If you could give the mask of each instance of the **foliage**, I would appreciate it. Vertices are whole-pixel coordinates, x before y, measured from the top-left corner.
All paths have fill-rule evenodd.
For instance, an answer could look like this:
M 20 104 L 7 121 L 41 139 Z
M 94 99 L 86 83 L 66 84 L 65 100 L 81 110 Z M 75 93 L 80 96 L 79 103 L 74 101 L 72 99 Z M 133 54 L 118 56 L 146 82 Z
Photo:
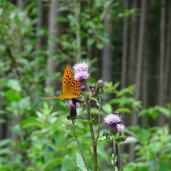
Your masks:
M 136 137 L 138 143 L 136 147 L 137 155 L 137 157 L 135 161 L 128 164 L 123 170 L 126 171 L 135 171 L 133 170 L 140 171 L 145 171 L 158 170 L 156 171 L 163 170 L 170 170 L 171 166 L 170 162 L 171 158 L 170 151 L 171 153 L 171 136 L 169 132 L 167 125 L 166 127 L 157 127 L 146 129 L 138 128 L 134 128 L 135 137 Z
M 103 26 L 104 12 L 104 7 L 110 4 L 112 1 L 95 0 L 93 5 L 85 6 L 80 13 L 78 18 L 71 2 L 60 7 L 60 12 L 69 12 L 66 18 L 59 16 L 59 22 L 63 24 L 66 23 L 71 27 L 67 31 L 60 35 L 57 40 L 48 40 L 60 42 L 61 47 L 55 52 L 49 52 L 46 48 L 38 49 L 36 47 L 38 37 L 47 35 L 47 28 L 43 28 L 37 32 L 36 28 L 37 20 L 36 18 L 37 12 L 36 0 L 26 4 L 24 11 L 8 1 L 0 1 L 0 73 L 1 79 L 0 90 L 0 123 L 8 127 L 7 132 L 9 138 L 0 140 L 0 171 L 34 171 L 75 170 L 83 166 L 79 151 L 74 139 L 71 122 L 65 118 L 69 112 L 64 102 L 53 101 L 47 103 L 41 99 L 47 92 L 53 94 L 53 90 L 44 89 L 44 80 L 48 77 L 53 80 L 60 80 L 61 73 L 57 72 L 52 75 L 47 76 L 46 67 L 46 57 L 52 55 L 57 64 L 68 61 L 75 61 L 78 47 L 76 40 L 78 29 L 78 24 L 81 29 L 80 33 L 81 37 L 81 54 L 83 58 L 90 57 L 92 47 L 95 46 L 98 50 L 102 49 L 105 43 L 108 43 L 107 35 Z M 171 136 L 168 127 L 151 127 L 146 123 L 146 129 L 138 127 L 127 128 L 127 133 L 128 137 L 125 143 L 136 143 L 136 152 L 137 156 L 134 162 L 128 163 L 128 156 L 124 157 L 125 164 L 124 171 L 135 170 L 147 171 L 152 170 L 163 170 L 168 171 L 171 167 L 170 162 Z M 104 94 L 103 98 L 107 99 L 110 95 L 111 99 L 108 103 L 103 104 L 101 116 L 116 110 L 124 115 L 131 115 L 134 107 L 141 119 L 146 118 L 155 122 L 160 112 L 170 119 L 170 106 L 156 106 L 144 109 L 140 101 L 134 100 L 134 85 L 120 90 L 119 84 L 114 84 L 111 82 L 106 82 L 104 88 Z M 77 126 L 77 133 L 89 165 L 91 165 L 90 147 L 87 149 L 90 143 L 89 136 L 89 129 L 85 123 L 79 122 Z M 112 151 L 110 147 L 106 148 L 105 143 L 111 141 L 101 134 L 99 140 L 99 149 L 98 153 L 101 164 L 104 160 L 106 164 L 110 160 L 109 153 Z M 114 9 L 111 13 L 117 18 L 134 14 L 135 10 L 128 10 L 124 11 L 120 10 L 120 3 L 112 4 Z M 96 117 L 98 112 L 97 108 L 91 108 L 92 115 Z M 84 109 L 80 107 L 77 114 L 85 114 Z M 90 63 L 96 62 L 96 59 L 91 59 Z M 111 163 L 107 168 L 111 169 Z M 133 141 L 127 141 L 132 138 Z

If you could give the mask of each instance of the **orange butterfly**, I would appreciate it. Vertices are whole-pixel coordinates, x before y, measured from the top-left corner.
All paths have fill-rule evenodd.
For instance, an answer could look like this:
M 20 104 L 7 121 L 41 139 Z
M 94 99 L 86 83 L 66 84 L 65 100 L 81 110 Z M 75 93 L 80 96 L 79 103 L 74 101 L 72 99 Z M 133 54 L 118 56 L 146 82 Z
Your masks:
M 43 98 L 46 99 L 70 99 L 77 98 L 80 94 L 80 82 L 74 79 L 74 78 L 73 74 L 69 65 L 67 65 L 64 71 L 62 82 L 62 92 L 59 96 L 47 97 Z

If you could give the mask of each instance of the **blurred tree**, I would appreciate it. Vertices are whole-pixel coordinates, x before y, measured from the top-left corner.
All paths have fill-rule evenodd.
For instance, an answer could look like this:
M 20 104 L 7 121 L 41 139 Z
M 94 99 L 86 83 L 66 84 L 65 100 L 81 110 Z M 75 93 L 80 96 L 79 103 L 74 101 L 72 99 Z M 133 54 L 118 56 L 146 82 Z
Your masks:
M 54 73 L 55 68 L 54 57 L 55 51 L 57 47 L 57 44 L 55 39 L 57 36 L 57 34 L 59 27 L 57 23 L 57 19 L 59 12 L 58 13 L 59 7 L 59 3 L 55 0 L 51 0 L 50 3 L 49 8 L 48 29 L 48 48 L 47 46 L 48 51 L 47 66 L 46 65 L 47 72 L 46 83 L 46 87 L 53 87 L 53 83 L 50 76 Z
M 160 61 L 159 70 L 159 94 L 158 101 L 160 105 L 164 105 L 166 101 L 166 96 L 167 98 L 165 87 L 166 89 L 166 79 L 165 81 L 166 75 L 165 71 L 166 67 L 166 38 L 167 34 L 166 29 L 166 16 L 167 18 L 166 10 L 167 4 L 166 0 L 161 0 L 161 8 L 160 15 L 161 13 L 160 24 L 160 50 L 159 63 Z M 163 125 L 166 121 L 166 120 L 165 116 L 161 115 L 160 114 L 159 121 L 159 125 Z
M 108 81 L 112 80 L 112 60 L 113 62 L 112 57 L 112 39 L 114 35 L 114 22 L 112 16 L 112 8 L 111 10 L 112 4 L 114 2 L 110 1 L 107 3 L 106 4 L 104 8 L 104 24 L 105 30 L 108 35 L 108 37 L 107 35 L 108 41 L 104 46 L 102 53 L 102 76 L 103 80 Z
M 122 88 L 126 87 L 128 81 L 127 78 L 128 80 L 127 76 L 129 56 L 129 16 L 125 16 L 123 19 L 123 38 L 122 42 L 123 40 L 122 55 L 122 69 L 121 73 L 122 71 L 121 78 Z M 125 0 L 124 5 L 124 9 L 125 11 L 128 10 L 129 6 L 129 0 Z

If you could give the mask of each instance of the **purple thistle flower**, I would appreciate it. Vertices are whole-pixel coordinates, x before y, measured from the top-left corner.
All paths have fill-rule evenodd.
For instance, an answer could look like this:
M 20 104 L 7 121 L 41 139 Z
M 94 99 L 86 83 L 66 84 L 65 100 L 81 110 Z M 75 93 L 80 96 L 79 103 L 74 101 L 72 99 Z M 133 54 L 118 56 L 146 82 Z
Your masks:
M 88 72 L 88 64 L 84 62 L 80 62 L 80 63 L 75 64 L 73 68 L 74 68 L 74 72 L 80 72 L 84 71 Z
M 80 105 L 79 101 L 78 103 L 77 101 L 75 105 L 72 100 L 70 100 L 67 102 L 67 106 L 70 108 L 71 108 L 79 107 Z
M 79 63 L 75 64 L 73 68 L 74 68 L 74 74 L 75 74 L 74 78 L 77 80 L 84 80 L 88 78 L 90 74 L 88 72 L 88 64 L 84 62 Z
M 125 125 L 121 124 L 117 124 L 116 127 L 116 128 L 118 132 L 122 132 L 125 128 Z
M 116 124 L 121 121 L 121 119 L 118 115 L 114 114 L 110 114 L 108 115 L 104 118 L 104 119 L 107 124 L 107 125 L 111 125 Z

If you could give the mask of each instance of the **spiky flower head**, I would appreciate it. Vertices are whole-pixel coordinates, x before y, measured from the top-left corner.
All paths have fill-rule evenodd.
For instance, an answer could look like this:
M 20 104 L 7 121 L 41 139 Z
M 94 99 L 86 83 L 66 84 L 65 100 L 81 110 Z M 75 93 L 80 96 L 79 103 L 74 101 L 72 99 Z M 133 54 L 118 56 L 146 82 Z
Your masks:
M 116 127 L 116 128 L 118 132 L 122 132 L 125 128 L 125 125 L 121 124 L 117 124 Z
M 88 72 L 88 67 L 89 67 L 87 63 L 83 62 L 82 62 L 75 64 L 73 68 L 74 68 L 74 77 L 75 79 L 80 81 L 81 80 L 86 80 L 89 76 L 90 74 Z
M 122 120 L 118 113 L 114 112 L 115 113 L 108 114 L 104 119 L 105 122 L 109 128 L 111 133 L 113 134 L 114 132 L 114 134 L 118 132 L 122 132 L 123 131 L 125 127 L 122 123 Z
M 104 119 L 107 125 L 111 125 L 119 123 L 121 120 L 120 116 L 115 114 L 108 114 Z

